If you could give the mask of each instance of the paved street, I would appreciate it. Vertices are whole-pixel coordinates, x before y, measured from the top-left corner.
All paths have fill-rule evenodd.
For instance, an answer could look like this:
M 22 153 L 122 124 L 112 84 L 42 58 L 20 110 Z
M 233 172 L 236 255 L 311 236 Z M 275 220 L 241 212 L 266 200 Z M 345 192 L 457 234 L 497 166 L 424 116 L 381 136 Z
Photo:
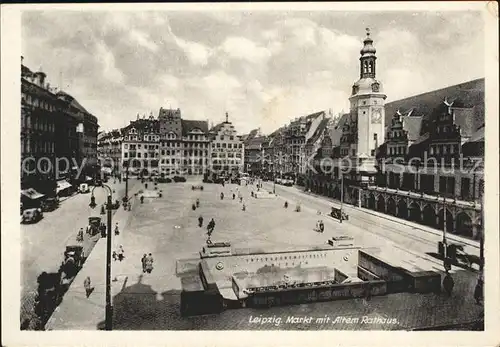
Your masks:
M 257 199 L 249 197 L 254 187 L 225 186 L 206 184 L 203 191 L 191 189 L 192 182 L 183 183 L 160 184 L 164 197 L 145 199 L 144 204 L 135 202 L 131 215 L 119 239 L 114 242 L 116 248 L 119 243 L 124 246 L 126 259 L 122 262 L 113 262 L 113 275 L 117 280 L 113 285 L 114 329 L 299 329 L 295 324 L 277 326 L 249 324 L 249 316 L 306 315 L 312 316 L 333 315 L 383 317 L 398 317 L 398 324 L 360 327 L 325 324 L 302 327 L 313 329 L 410 329 L 421 325 L 450 324 L 463 318 L 464 308 L 471 316 L 464 319 L 475 320 L 481 313 L 481 307 L 474 304 L 472 294 L 475 283 L 475 273 L 454 268 L 455 292 L 451 298 L 431 294 L 425 295 L 399 294 L 374 298 L 368 304 L 361 299 L 285 307 L 278 307 L 263 311 L 247 309 L 243 310 L 228 310 L 219 315 L 187 318 L 180 317 L 180 281 L 175 275 L 176 259 L 196 257 L 206 239 L 206 225 L 211 218 L 215 219 L 216 225 L 212 241 L 230 241 L 235 248 L 256 247 L 267 247 L 278 250 L 292 246 L 324 244 L 328 238 L 336 234 L 352 234 L 359 245 L 381 248 L 388 258 L 409 262 L 422 268 L 439 270 L 443 267 L 439 261 L 420 252 L 434 251 L 437 246 L 425 241 L 418 242 L 403 233 L 392 241 L 382 236 L 386 226 L 377 223 L 357 225 L 350 221 L 341 225 L 330 217 L 316 215 L 317 208 L 325 203 L 314 197 L 302 200 L 303 212 L 294 212 L 295 202 L 290 199 L 288 209 L 283 208 L 284 200 L 280 197 L 273 199 Z M 54 315 L 47 329 L 91 329 L 102 328 L 104 313 L 104 259 L 105 253 L 104 242 L 100 242 L 88 261 L 64 299 L 59 310 Z M 151 274 L 142 274 L 140 258 L 146 253 L 153 253 L 155 268 Z M 82 288 L 83 278 L 88 275 L 92 276 L 95 289 L 90 298 L 86 300 Z M 231 191 L 238 189 L 242 192 L 247 210 L 243 211 L 238 200 L 232 200 Z M 315 233 L 313 229 L 318 218 L 325 220 L 325 234 Z M 198 210 L 192 211 L 191 206 L 199 197 L 201 205 Z M 198 215 L 204 216 L 204 227 L 200 229 L 197 224 Z M 226 195 L 223 201 L 218 197 L 222 191 Z
M 419 253 L 437 253 L 437 243 L 442 240 L 442 232 L 438 230 L 404 220 L 377 212 L 365 209 L 361 209 L 344 203 L 344 208 L 350 219 L 344 224 L 349 225 L 350 230 L 354 227 L 363 230 L 367 230 L 372 234 L 395 243 L 399 247 Z M 303 192 L 301 188 L 276 185 L 276 192 L 281 198 L 288 199 L 295 201 L 300 201 L 307 206 L 317 211 L 327 214 L 329 214 L 331 206 L 341 207 L 339 201 L 325 197 Z M 471 254 L 479 256 L 479 243 L 456 235 L 448 234 L 450 241 L 457 241 L 466 244 L 464 250 Z M 269 182 L 263 183 L 265 189 L 273 190 L 273 184 Z
M 100 205 L 106 201 L 107 191 L 98 187 L 94 192 L 98 206 L 93 210 L 89 208 L 90 194 L 76 194 L 72 196 L 62 198 L 60 205 L 57 209 L 51 212 L 44 213 L 44 218 L 35 224 L 21 224 L 21 261 L 21 298 L 29 307 L 37 287 L 37 277 L 42 272 L 56 272 L 61 263 L 66 245 L 76 244 L 76 236 L 80 227 L 86 228 L 88 221 L 88 216 L 99 215 L 100 211 Z M 114 183 L 111 179 L 108 185 L 114 190 L 113 199 L 119 199 L 124 196 L 125 188 L 125 183 Z M 88 236 L 84 234 L 84 248 L 89 248 L 93 242 Z M 129 185 L 131 188 L 136 181 L 131 181 Z

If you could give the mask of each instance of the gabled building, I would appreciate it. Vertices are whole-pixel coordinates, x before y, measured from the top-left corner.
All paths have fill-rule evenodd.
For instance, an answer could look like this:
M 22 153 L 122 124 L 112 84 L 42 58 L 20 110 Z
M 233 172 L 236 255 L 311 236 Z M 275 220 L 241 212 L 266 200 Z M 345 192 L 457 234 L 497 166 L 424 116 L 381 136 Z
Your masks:
M 250 132 L 247 136 L 243 137 L 246 140 L 243 140 L 244 146 L 245 151 L 244 152 L 245 172 L 252 174 L 261 174 L 264 169 L 264 159 L 265 161 L 264 146 L 263 148 L 264 143 L 268 144 L 266 137 L 261 135 L 260 129 L 255 129 Z
M 121 167 L 122 157 L 122 146 L 123 138 L 122 134 L 121 129 L 114 129 L 108 132 L 100 132 L 97 139 L 98 159 L 102 168 L 104 168 L 106 172 L 117 174 Z
M 208 136 L 211 144 L 210 153 L 210 159 L 208 171 L 208 174 L 222 175 L 235 174 L 244 171 L 244 145 L 240 135 L 238 135 L 234 126 L 229 120 L 228 112 L 226 114 L 226 119 L 225 121 L 214 126 L 209 132 Z
M 123 136 L 122 151 L 122 165 L 129 168 L 129 173 L 133 175 L 144 175 L 159 174 L 160 132 L 160 124 L 157 118 L 156 120 L 151 113 L 148 119 L 145 115 L 141 119 L 138 114 L 136 121 L 131 121 L 129 125 L 122 129 Z

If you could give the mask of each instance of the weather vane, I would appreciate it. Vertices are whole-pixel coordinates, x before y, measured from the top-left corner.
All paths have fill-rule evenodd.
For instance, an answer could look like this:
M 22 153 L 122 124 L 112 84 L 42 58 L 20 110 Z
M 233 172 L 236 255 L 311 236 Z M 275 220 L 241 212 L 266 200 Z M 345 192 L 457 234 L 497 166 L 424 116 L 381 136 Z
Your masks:
M 370 28 L 366 28 L 366 30 L 367 36 L 370 36 Z

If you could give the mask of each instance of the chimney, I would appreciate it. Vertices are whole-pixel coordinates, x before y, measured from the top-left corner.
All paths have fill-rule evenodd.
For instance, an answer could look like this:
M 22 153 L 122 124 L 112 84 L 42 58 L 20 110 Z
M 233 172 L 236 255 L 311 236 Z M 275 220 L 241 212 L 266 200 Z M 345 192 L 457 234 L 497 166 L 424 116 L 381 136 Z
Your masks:
M 40 87 L 44 88 L 45 86 L 44 81 L 45 83 L 45 80 L 46 74 L 40 71 L 36 72 L 35 75 L 36 82 Z

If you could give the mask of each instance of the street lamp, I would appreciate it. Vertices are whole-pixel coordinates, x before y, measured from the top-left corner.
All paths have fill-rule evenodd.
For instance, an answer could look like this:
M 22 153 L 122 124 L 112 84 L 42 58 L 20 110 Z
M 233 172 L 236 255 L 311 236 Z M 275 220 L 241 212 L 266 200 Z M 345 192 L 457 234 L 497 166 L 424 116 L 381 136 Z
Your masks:
M 126 171 L 125 172 L 125 195 L 123 199 L 123 201 L 125 204 L 128 200 L 128 185 L 129 175 L 128 177 L 129 167 L 128 162 L 124 162 L 124 166 Z
M 343 202 L 344 196 L 343 198 L 344 192 L 344 178 L 343 168 L 341 167 L 339 167 L 340 171 L 341 181 L 341 194 L 340 199 L 340 219 L 339 217 L 340 223 L 342 223 L 343 215 Z
M 106 206 L 107 210 L 107 242 L 106 265 L 106 297 L 105 320 L 105 330 L 112 331 L 112 316 L 111 293 L 111 264 L 112 242 L 112 229 L 111 231 L 112 223 L 112 189 L 107 185 L 103 184 L 102 187 L 107 189 L 108 193 Z M 93 210 L 97 206 L 95 200 L 94 191 L 97 187 L 95 186 L 91 192 L 91 201 L 89 205 Z

